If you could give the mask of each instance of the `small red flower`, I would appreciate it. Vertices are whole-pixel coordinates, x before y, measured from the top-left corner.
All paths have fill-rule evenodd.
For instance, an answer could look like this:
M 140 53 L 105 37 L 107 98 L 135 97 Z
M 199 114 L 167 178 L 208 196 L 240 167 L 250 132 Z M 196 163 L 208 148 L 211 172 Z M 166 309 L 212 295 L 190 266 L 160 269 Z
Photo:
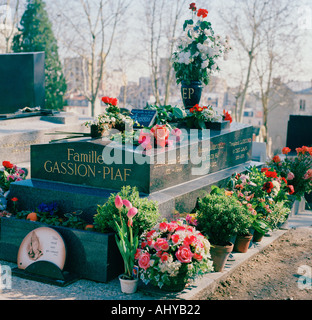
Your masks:
M 286 155 L 291 151 L 291 149 L 287 147 L 285 147 L 282 149 L 282 153 Z
M 272 189 L 274 186 L 272 182 L 271 181 L 267 181 L 269 182 L 264 183 L 262 190 L 266 191 L 267 193 L 271 193 Z
M 289 189 L 289 195 L 293 194 L 295 192 L 294 187 L 293 185 L 289 185 L 287 186 Z
M 199 9 L 197 15 L 198 17 L 202 16 L 203 18 L 207 17 L 208 13 L 208 10 L 204 9 Z
M 3 161 L 2 163 L 3 167 L 7 168 L 8 169 L 12 169 L 14 165 L 9 161 Z
M 266 177 L 271 178 L 277 178 L 277 173 L 274 171 L 267 170 L 265 173 Z
M 268 168 L 264 167 L 265 168 L 261 168 L 261 173 L 266 172 L 269 170 Z
M 18 198 L 17 197 L 14 197 L 10 200 L 13 202 L 17 202 L 18 200 Z
M 279 163 L 281 161 L 280 157 L 277 155 L 275 155 L 272 160 L 274 161 L 272 162 Z
M 232 118 L 228 111 L 223 110 L 223 116 L 225 121 L 230 121 L 231 124 L 232 122 Z
M 196 11 L 196 4 L 195 3 L 191 3 L 189 9 L 193 11 Z

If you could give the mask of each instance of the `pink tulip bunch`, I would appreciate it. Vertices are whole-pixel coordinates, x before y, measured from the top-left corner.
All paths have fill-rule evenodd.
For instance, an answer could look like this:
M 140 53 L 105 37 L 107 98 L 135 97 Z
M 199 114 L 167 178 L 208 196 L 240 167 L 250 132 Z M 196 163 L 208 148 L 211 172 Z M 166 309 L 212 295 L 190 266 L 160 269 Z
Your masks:
M 115 198 L 115 205 L 119 212 L 120 224 L 115 220 L 115 224 L 117 231 L 116 238 L 116 242 L 124 262 L 125 271 L 124 276 L 128 279 L 133 278 L 133 271 L 134 267 L 135 255 L 138 245 L 138 238 L 137 234 L 133 236 L 133 229 L 132 231 L 133 223 L 133 217 L 138 213 L 138 209 L 132 206 L 132 204 L 129 200 L 125 199 L 123 200 L 118 194 Z M 127 214 L 128 220 L 127 226 L 123 219 L 121 213 L 124 206 L 128 210 Z
M 128 211 L 127 215 L 128 219 L 128 227 L 131 226 L 132 228 L 133 224 L 133 217 L 138 213 L 138 209 L 132 206 L 132 203 L 128 200 L 126 199 L 122 200 L 122 199 L 118 194 L 115 199 L 115 205 L 118 210 L 119 210 L 120 214 L 123 207 L 124 205 Z

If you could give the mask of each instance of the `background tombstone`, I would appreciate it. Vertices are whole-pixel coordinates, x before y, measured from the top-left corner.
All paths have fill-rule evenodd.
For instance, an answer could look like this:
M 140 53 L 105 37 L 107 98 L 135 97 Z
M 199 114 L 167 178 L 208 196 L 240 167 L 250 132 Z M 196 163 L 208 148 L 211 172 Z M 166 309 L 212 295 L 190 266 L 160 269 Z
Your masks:
M 31 108 L 38 107 L 44 108 L 45 104 L 45 89 L 44 85 L 45 73 L 44 65 L 45 56 L 45 52 L 33 52 L 29 53 L 18 53 L 0 54 L 0 94 L 1 98 L 0 103 L 0 114 L 13 113 L 22 108 L 27 107 Z
M 312 146 L 312 133 L 311 135 L 312 129 L 311 131 L 312 125 L 312 116 L 304 115 L 290 115 L 288 123 L 287 135 L 287 139 L 286 146 L 290 148 L 293 152 L 296 148 L 301 147 L 304 145 L 307 146 Z

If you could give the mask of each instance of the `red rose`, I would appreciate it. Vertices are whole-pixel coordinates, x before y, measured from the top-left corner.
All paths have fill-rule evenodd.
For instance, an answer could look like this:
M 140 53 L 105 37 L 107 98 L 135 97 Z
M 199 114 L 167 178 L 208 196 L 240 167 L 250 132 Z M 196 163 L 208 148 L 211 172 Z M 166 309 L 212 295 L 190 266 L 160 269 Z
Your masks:
M 295 192 L 294 187 L 293 185 L 289 185 L 287 186 L 289 189 L 289 195 L 293 194 Z
M 3 161 L 2 163 L 3 167 L 8 168 L 6 169 L 11 169 L 15 166 L 9 161 Z
M 272 162 L 279 163 L 281 161 L 280 157 L 277 155 L 275 155 L 272 160 L 274 161 Z
M 208 10 L 204 9 L 199 9 L 197 15 L 198 17 L 202 16 L 203 18 L 207 17 L 208 13 Z
M 265 168 L 261 168 L 261 173 L 266 172 L 269 170 L 268 168 L 264 167 Z
M 164 262 L 165 262 L 169 259 L 170 255 L 171 254 L 169 254 L 165 252 L 165 254 L 164 252 L 161 256 L 161 261 Z
M 266 191 L 267 193 L 271 193 L 272 189 L 274 186 L 272 182 L 270 181 L 265 183 L 264 184 L 262 190 Z
M 157 251 L 161 251 L 159 250 L 166 251 L 169 249 L 169 245 L 166 239 L 162 238 L 158 238 L 154 244 L 154 249 Z
M 150 266 L 150 254 L 148 253 L 141 253 L 141 255 L 140 255 L 138 263 L 140 268 L 145 269 L 145 270 L 149 268 Z
M 171 239 L 174 244 L 177 244 L 180 238 L 178 234 L 173 234 L 175 235 L 172 235 Z
M 177 259 L 182 263 L 187 263 L 191 262 L 193 255 L 193 254 L 188 246 L 181 246 L 175 254 Z
M 13 202 L 17 202 L 18 200 L 18 198 L 17 197 L 14 197 L 10 200 Z
M 203 258 L 203 256 L 199 254 L 195 253 L 194 254 L 194 259 L 199 260 L 197 261 L 201 261 Z
M 286 155 L 291 151 L 291 149 L 287 147 L 285 147 L 282 149 L 282 153 Z

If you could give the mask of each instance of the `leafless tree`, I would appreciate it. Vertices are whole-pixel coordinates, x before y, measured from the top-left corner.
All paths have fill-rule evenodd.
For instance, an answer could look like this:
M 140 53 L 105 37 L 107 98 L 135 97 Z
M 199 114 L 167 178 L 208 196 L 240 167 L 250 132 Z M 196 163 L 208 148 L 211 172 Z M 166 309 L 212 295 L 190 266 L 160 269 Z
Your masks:
M 19 20 L 19 14 L 20 2 L 19 0 L 15 0 L 15 2 L 10 0 L 7 0 L 0 3 L 0 36 L 3 37 L 5 43 L 4 50 L 5 53 L 9 53 L 11 50 L 11 43 L 14 35 L 17 31 L 16 25 Z
M 74 55 L 80 57 L 87 66 L 82 69 L 84 81 L 84 88 L 80 88 L 91 105 L 91 117 L 95 116 L 96 110 L 96 105 L 99 104 L 98 96 L 105 73 L 105 63 L 112 50 L 118 28 L 121 24 L 125 12 L 129 5 L 130 1 L 118 0 L 79 0 L 79 5 L 75 5 L 74 8 L 64 1 L 58 0 L 53 4 L 56 11 L 54 23 L 58 22 L 62 27 L 63 33 L 60 29 L 58 39 L 63 47 L 67 49 L 65 53 L 67 56 Z M 64 32 L 65 29 L 70 32 Z

